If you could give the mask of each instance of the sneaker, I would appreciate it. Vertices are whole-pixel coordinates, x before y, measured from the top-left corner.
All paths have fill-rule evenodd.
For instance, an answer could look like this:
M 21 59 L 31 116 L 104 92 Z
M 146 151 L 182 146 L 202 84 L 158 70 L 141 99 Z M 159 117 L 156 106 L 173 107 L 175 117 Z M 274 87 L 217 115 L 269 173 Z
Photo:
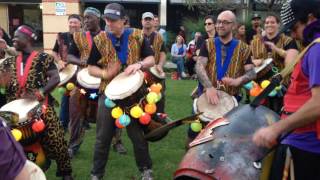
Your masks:
M 141 180 L 153 180 L 152 171 L 151 169 L 146 169 L 142 172 L 141 176 L 142 176 Z
M 104 178 L 99 178 L 99 177 L 95 175 L 91 175 L 91 180 L 102 180 Z
M 184 71 L 183 73 L 182 71 L 181 76 L 182 78 L 186 78 L 187 76 Z
M 118 152 L 120 154 L 124 155 L 128 152 L 127 151 L 126 149 L 122 143 L 115 143 L 117 144 L 113 144 L 113 147 L 114 151 Z

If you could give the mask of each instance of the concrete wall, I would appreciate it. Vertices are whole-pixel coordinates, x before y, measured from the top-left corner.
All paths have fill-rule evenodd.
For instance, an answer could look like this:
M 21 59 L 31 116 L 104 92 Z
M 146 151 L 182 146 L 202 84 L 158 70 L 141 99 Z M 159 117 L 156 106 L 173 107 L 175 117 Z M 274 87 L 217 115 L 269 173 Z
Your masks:
M 67 32 L 68 30 L 68 16 L 72 14 L 79 14 L 80 12 L 80 4 L 79 0 L 61 0 L 57 1 L 53 0 L 43 0 L 42 2 L 43 24 L 43 41 L 44 51 L 50 53 L 54 45 L 56 38 L 57 33 L 60 32 Z M 56 15 L 56 2 L 65 2 L 66 4 L 66 14 L 61 16 Z

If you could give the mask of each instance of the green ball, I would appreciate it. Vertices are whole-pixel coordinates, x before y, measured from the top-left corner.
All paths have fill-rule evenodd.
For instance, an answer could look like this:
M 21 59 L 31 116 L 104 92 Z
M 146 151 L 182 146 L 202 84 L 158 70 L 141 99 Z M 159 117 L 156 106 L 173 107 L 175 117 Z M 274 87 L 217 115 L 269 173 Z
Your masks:
M 193 122 L 195 123 L 191 123 L 191 130 L 195 132 L 200 132 L 202 128 L 202 124 L 199 122 Z
M 0 94 L 4 94 L 3 95 L 6 93 L 6 89 L 4 88 L 0 88 Z
M 60 94 L 64 94 L 66 92 L 66 88 L 62 87 L 59 87 L 58 91 Z

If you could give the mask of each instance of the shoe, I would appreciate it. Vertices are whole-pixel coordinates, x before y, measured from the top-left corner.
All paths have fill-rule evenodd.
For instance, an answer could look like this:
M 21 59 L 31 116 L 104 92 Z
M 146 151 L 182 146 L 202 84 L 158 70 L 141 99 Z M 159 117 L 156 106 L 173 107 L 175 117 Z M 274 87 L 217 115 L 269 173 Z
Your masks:
M 95 175 L 91 175 L 91 180 L 102 180 L 104 178 L 99 178 L 99 177 Z
M 187 76 L 184 71 L 183 73 L 182 71 L 181 76 L 182 78 L 186 78 Z
M 127 154 L 127 151 L 123 144 L 120 142 L 119 143 L 113 144 L 113 147 L 114 151 L 118 152 L 118 153 L 123 155 Z
M 153 180 L 152 171 L 151 169 L 146 169 L 142 172 L 141 177 L 142 177 L 141 180 Z

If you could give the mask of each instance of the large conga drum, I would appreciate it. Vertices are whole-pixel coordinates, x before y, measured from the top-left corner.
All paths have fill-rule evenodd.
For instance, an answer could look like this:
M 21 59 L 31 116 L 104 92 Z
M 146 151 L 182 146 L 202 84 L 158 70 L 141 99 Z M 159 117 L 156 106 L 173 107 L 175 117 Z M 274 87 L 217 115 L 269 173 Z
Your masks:
M 193 106 L 194 112 L 197 113 L 204 113 L 199 116 L 199 118 L 204 122 L 209 122 L 217 119 L 222 117 L 231 110 L 235 107 L 239 105 L 236 99 L 232 96 L 223 91 L 217 90 L 217 92 L 219 99 L 219 103 L 214 105 L 208 102 L 208 100 L 205 93 L 204 93 L 198 98 L 194 99 Z
M 72 80 L 75 75 L 77 71 L 77 66 L 72 64 L 67 64 L 65 68 L 61 70 L 59 70 L 59 72 L 60 82 L 58 86 L 63 86 L 69 82 L 72 81 Z
M 37 165 L 32 162 L 28 160 L 26 162 L 27 171 L 28 171 L 30 176 L 30 180 L 46 180 L 46 177 L 44 173 Z
M 17 123 L 11 123 L 10 128 L 13 129 L 15 128 L 21 131 L 22 135 L 20 142 L 28 159 L 33 162 L 34 162 L 39 166 L 45 170 L 49 167 L 49 162 L 47 159 L 42 147 L 39 142 L 41 134 L 36 132 L 32 129 L 32 126 L 37 120 L 41 115 L 41 107 L 39 102 L 35 100 L 25 99 L 20 99 L 9 102 L 5 105 L 1 107 L 0 111 L 7 112 L 12 112 L 18 115 L 19 119 Z
M 77 75 L 77 81 L 78 85 L 80 88 L 80 92 L 86 96 L 89 100 L 92 100 L 97 101 L 98 97 L 99 88 L 101 81 L 101 79 L 90 75 L 88 71 L 88 68 L 83 68 L 85 69 L 80 70 Z
M 268 149 L 256 146 L 252 141 L 252 137 L 255 131 L 262 127 L 268 126 L 279 119 L 278 115 L 269 109 L 263 106 L 255 108 L 248 105 L 243 105 L 235 108 L 219 119 L 208 124 L 195 139 L 191 148 L 187 151 L 174 175 L 174 179 L 179 180 L 189 180 L 193 179 L 210 180 L 214 179 L 225 180 L 255 180 L 266 177 L 260 177 L 264 170 L 263 166 L 264 162 L 262 162 L 262 171 L 261 168 L 261 163 L 256 161 L 266 156 L 268 152 Z

